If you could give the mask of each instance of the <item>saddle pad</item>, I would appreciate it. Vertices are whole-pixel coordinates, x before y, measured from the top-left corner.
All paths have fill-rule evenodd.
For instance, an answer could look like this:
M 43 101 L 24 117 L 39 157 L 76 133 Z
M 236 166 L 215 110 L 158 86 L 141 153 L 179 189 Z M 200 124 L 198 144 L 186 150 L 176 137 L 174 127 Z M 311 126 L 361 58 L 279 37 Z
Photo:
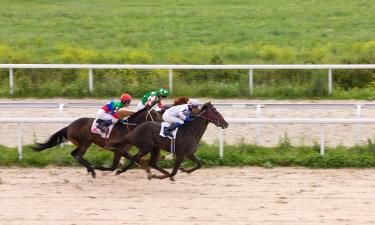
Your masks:
M 96 121 L 98 120 L 96 118 L 93 122 L 93 123 L 91 127 L 91 132 L 94 133 L 101 135 L 102 138 L 109 138 L 110 135 L 113 127 L 114 125 L 115 124 L 110 125 L 109 128 L 107 136 L 106 136 L 104 132 L 103 132 L 98 128 L 97 127 L 98 125 Z
M 171 137 L 167 136 L 164 135 L 164 129 L 165 127 L 169 127 L 169 124 L 166 122 L 162 122 L 161 125 L 161 129 L 159 135 L 163 137 L 167 137 L 171 139 L 172 139 Z M 173 140 L 174 139 L 176 138 L 177 130 L 178 132 L 178 127 L 172 132 L 173 136 Z

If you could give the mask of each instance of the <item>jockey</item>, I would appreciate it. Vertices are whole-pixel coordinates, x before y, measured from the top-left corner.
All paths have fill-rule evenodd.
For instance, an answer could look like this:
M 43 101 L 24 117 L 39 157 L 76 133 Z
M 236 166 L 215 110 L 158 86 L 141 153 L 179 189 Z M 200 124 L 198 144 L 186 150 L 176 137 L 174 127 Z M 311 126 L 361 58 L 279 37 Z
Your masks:
M 199 104 L 198 100 L 194 99 L 190 99 L 188 103 L 180 105 L 174 106 L 166 110 L 163 115 L 163 120 L 169 124 L 169 127 L 165 127 L 164 129 L 164 133 L 166 136 L 173 137 L 172 133 L 175 128 L 185 123 L 185 122 L 192 121 L 192 116 L 196 115 L 199 111 Z
M 160 109 L 156 111 L 160 111 L 163 107 L 164 109 L 164 104 L 162 103 L 162 99 L 167 97 L 169 93 L 168 89 L 164 88 L 160 88 L 158 91 L 154 91 L 148 92 L 146 93 L 138 104 L 137 107 L 138 110 L 140 110 L 146 107 L 152 108 L 153 106 L 157 105 L 158 109 Z
M 124 107 L 128 107 L 129 106 L 132 99 L 132 98 L 129 94 L 125 93 L 120 97 L 120 101 L 116 101 L 112 100 L 108 103 L 98 110 L 97 115 L 98 120 L 97 121 L 98 125 L 97 127 L 103 132 L 105 132 L 105 128 L 113 124 L 117 123 L 119 119 L 121 119 L 118 113 L 117 112 L 118 110 Z

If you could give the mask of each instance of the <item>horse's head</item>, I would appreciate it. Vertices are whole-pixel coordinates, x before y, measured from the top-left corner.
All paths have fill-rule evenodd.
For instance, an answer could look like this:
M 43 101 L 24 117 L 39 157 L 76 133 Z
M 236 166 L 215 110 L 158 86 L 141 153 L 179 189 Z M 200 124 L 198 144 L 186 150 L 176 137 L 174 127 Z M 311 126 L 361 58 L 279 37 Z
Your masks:
M 211 103 L 212 102 L 207 102 L 209 103 L 204 104 L 198 115 L 200 117 L 205 118 L 210 122 L 211 122 L 217 126 L 219 127 L 219 126 L 223 129 L 227 128 L 229 125 L 222 116 Z

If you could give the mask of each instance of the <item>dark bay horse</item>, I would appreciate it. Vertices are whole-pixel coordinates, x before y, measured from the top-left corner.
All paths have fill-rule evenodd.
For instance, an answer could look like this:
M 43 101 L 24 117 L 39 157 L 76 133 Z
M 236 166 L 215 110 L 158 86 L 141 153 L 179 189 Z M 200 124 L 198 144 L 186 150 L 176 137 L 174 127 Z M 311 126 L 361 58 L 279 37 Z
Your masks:
M 166 151 L 170 151 L 170 139 L 159 135 L 161 127 L 161 122 L 151 122 L 149 121 L 142 124 L 136 128 L 119 143 L 115 143 L 115 146 L 119 146 L 129 144 L 136 146 L 139 150 L 136 155 L 133 156 L 129 164 L 122 169 L 117 171 L 117 174 L 123 173 L 131 167 L 133 163 L 149 153 L 152 155 L 149 162 L 149 166 L 162 172 L 164 175 L 152 175 L 152 177 L 162 179 L 169 177 L 172 181 L 174 176 L 175 176 L 184 158 L 186 157 L 195 162 L 196 162 L 196 166 L 190 169 L 181 168 L 181 171 L 190 173 L 201 167 L 201 163 L 195 154 L 199 143 L 207 127 L 209 122 L 211 122 L 217 126 L 224 129 L 228 127 L 228 124 L 221 115 L 211 103 L 207 103 L 202 106 L 202 108 L 194 120 L 183 125 L 178 130 L 175 142 L 175 151 L 176 157 L 173 169 L 171 173 L 168 172 L 157 165 L 158 157 L 161 149 Z
M 111 168 L 99 167 L 93 168 L 89 162 L 83 158 L 83 156 L 91 144 L 93 143 L 105 149 L 110 150 L 105 147 L 112 145 L 110 144 L 121 139 L 138 125 L 148 120 L 153 121 L 162 121 L 161 115 L 154 110 L 149 110 L 145 108 L 133 114 L 132 116 L 128 117 L 128 122 L 131 124 L 138 124 L 136 125 L 129 125 L 118 123 L 115 124 L 112 130 L 110 137 L 106 140 L 99 135 L 91 132 L 91 128 L 94 118 L 80 118 L 72 122 L 71 124 L 55 133 L 44 143 L 38 143 L 33 148 L 34 151 L 41 151 L 58 145 L 69 140 L 78 147 L 70 153 L 82 165 L 86 167 L 88 172 L 95 178 L 96 174 L 94 169 L 105 170 L 110 170 L 112 171 L 116 169 L 122 156 L 131 160 L 131 156 L 128 152 L 127 148 L 122 149 L 114 152 L 113 162 Z

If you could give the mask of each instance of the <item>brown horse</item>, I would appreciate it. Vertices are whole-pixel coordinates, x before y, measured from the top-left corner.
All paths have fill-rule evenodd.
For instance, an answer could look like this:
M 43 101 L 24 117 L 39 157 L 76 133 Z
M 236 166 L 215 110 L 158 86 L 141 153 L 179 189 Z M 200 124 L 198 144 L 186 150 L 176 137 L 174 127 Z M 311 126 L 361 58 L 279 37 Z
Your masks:
M 161 124 L 160 122 L 145 122 L 136 128 L 119 143 L 115 143 L 115 146 L 123 146 L 128 144 L 135 145 L 139 150 L 136 155 L 133 156 L 130 163 L 122 169 L 117 171 L 116 174 L 123 173 L 131 167 L 133 163 L 137 161 L 144 156 L 150 153 L 151 157 L 149 162 L 149 166 L 162 172 L 164 175 L 154 175 L 151 177 L 162 179 L 169 177 L 172 181 L 174 176 L 175 176 L 184 158 L 186 157 L 198 164 L 194 168 L 188 169 L 181 168 L 181 171 L 190 173 L 201 167 L 201 163 L 195 155 L 198 145 L 209 123 L 210 122 L 224 129 L 228 127 L 228 124 L 221 115 L 211 103 L 205 103 L 202 108 L 194 120 L 183 125 L 178 130 L 175 142 L 175 151 L 176 157 L 174 166 L 171 174 L 157 165 L 158 157 L 161 149 L 168 151 L 170 151 L 170 139 L 159 135 Z
M 116 142 L 134 129 L 138 125 L 148 120 L 157 121 L 162 121 L 161 115 L 154 110 L 149 110 L 145 108 L 135 113 L 128 118 L 129 124 L 137 124 L 135 125 L 129 125 L 118 123 L 114 125 L 110 137 L 106 140 L 99 135 L 91 132 L 91 128 L 94 118 L 80 118 L 72 122 L 71 124 L 55 133 L 44 143 L 38 143 L 33 148 L 34 151 L 41 151 L 55 146 L 67 141 L 71 141 L 77 147 L 71 154 L 80 164 L 86 167 L 88 172 L 95 178 L 96 174 L 94 169 L 105 170 L 110 170 L 112 171 L 116 169 L 122 156 L 129 159 L 132 157 L 128 152 L 128 147 L 114 152 L 113 162 L 111 168 L 99 167 L 93 168 L 89 162 L 82 157 L 92 143 L 106 149 L 106 147 L 111 145 L 111 143 Z

